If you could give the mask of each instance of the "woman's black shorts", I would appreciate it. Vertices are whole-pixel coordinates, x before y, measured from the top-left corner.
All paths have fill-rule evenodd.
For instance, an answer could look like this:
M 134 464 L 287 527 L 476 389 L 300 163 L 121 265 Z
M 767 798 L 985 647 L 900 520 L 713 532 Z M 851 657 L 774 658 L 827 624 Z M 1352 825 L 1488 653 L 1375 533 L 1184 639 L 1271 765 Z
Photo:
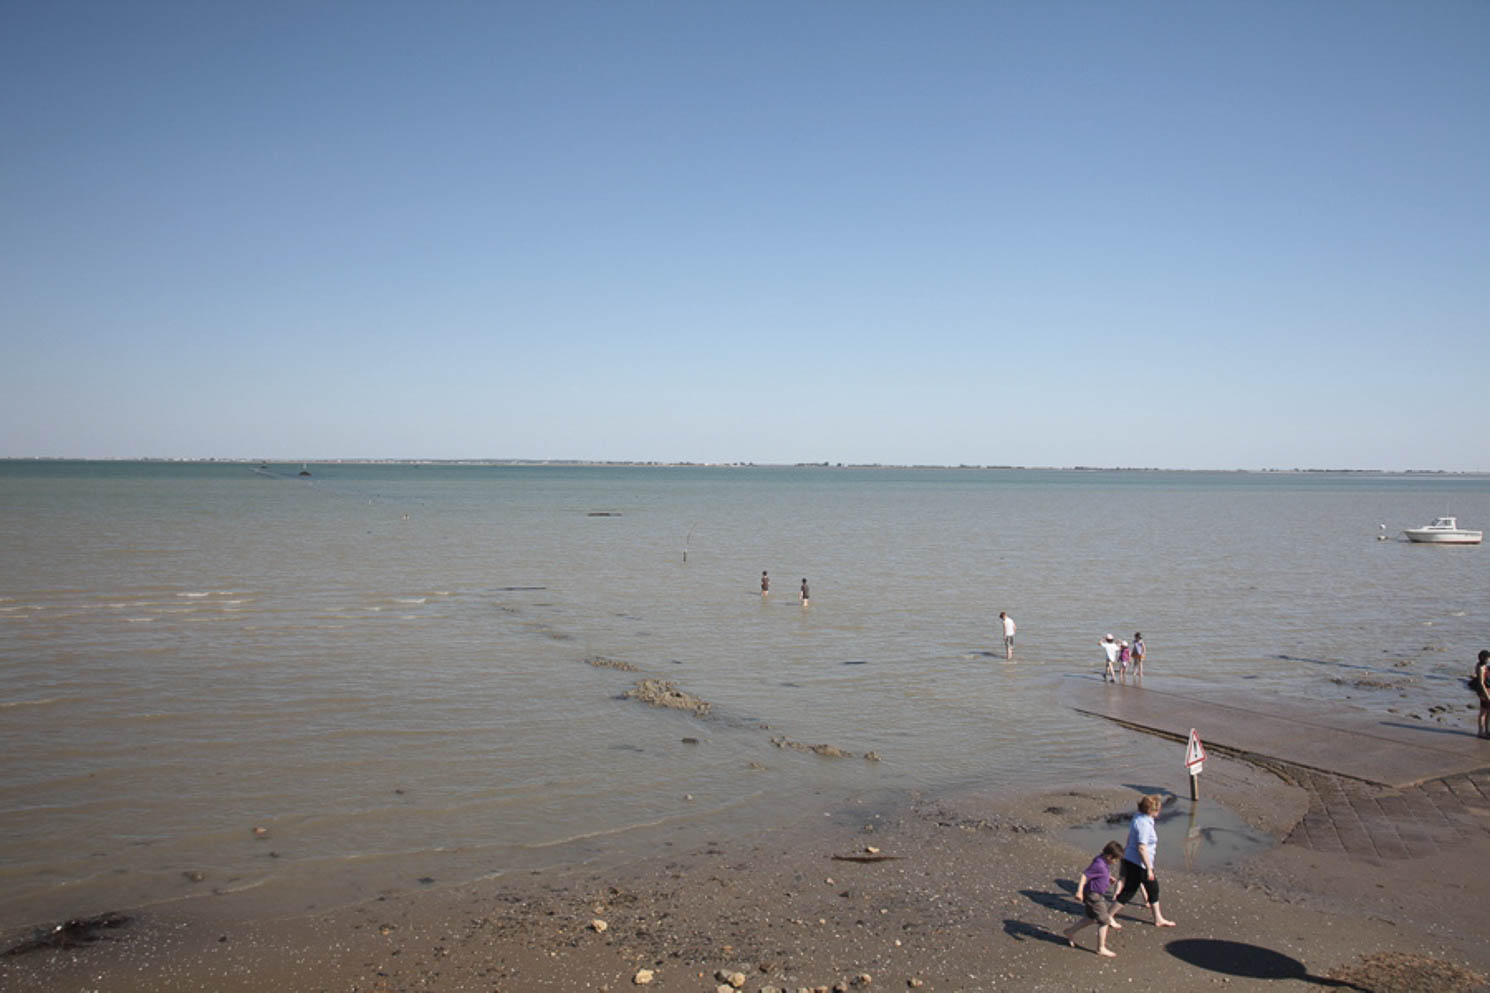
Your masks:
M 1147 870 L 1142 866 L 1131 862 L 1125 858 L 1121 863 L 1121 887 L 1115 901 L 1126 905 L 1141 886 L 1144 890 L 1150 904 L 1158 902 L 1160 889 L 1157 877 L 1151 880 L 1147 878 Z

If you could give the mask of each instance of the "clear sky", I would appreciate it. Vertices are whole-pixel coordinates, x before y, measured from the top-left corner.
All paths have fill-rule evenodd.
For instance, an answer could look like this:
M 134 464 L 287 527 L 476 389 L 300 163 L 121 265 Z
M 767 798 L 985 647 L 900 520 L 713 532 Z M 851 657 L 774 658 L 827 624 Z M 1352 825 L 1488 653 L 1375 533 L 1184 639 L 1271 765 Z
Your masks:
M 382 3 L 8 0 L 0 19 L 0 457 L 490 458 L 1490 470 L 1490 4 L 1483 0 L 1144 2 L 650 0 Z

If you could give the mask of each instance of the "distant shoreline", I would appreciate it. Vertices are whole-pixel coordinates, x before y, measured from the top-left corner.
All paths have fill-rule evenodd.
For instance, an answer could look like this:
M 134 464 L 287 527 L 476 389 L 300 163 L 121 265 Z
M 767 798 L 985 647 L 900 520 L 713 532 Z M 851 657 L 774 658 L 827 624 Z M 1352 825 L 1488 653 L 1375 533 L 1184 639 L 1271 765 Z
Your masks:
M 839 471 L 910 470 L 945 471 L 1027 471 L 1101 473 L 1215 473 L 1247 475 L 1301 475 L 1438 476 L 1481 477 L 1490 475 L 1490 470 L 1343 468 L 1192 468 L 1125 466 L 974 464 L 921 464 L 800 462 L 796 463 L 549 459 L 493 458 L 456 459 L 420 458 L 272 458 L 4 456 L 0 463 L 114 463 L 236 465 L 326 465 L 494 467 L 695 468 L 728 469 L 819 469 Z

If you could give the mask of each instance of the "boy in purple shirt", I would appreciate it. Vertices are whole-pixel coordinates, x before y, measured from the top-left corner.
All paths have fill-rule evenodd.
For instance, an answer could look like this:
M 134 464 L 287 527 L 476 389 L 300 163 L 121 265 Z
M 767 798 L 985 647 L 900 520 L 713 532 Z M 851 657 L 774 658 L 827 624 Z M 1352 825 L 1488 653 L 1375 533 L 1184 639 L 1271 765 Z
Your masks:
M 1109 841 L 1083 874 L 1076 890 L 1076 898 L 1084 904 L 1086 917 L 1062 933 L 1073 948 L 1077 946 L 1074 937 L 1077 932 L 1094 923 L 1098 924 L 1098 943 L 1097 954 L 1106 957 L 1115 957 L 1116 953 L 1107 948 L 1106 939 L 1108 928 L 1121 929 L 1122 925 L 1113 919 L 1113 906 L 1106 896 L 1112 882 L 1111 869 L 1123 856 L 1123 846 L 1115 841 Z

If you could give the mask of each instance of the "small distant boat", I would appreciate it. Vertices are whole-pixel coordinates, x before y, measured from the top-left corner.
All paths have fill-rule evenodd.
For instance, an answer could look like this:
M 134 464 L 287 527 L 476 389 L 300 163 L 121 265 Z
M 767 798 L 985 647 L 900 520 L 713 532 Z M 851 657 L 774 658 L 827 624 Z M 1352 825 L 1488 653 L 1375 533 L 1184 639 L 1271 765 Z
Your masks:
M 1482 543 L 1483 531 L 1458 528 L 1456 517 L 1438 517 L 1430 524 L 1419 528 L 1403 530 L 1403 534 L 1412 542 L 1426 543 L 1475 544 Z

